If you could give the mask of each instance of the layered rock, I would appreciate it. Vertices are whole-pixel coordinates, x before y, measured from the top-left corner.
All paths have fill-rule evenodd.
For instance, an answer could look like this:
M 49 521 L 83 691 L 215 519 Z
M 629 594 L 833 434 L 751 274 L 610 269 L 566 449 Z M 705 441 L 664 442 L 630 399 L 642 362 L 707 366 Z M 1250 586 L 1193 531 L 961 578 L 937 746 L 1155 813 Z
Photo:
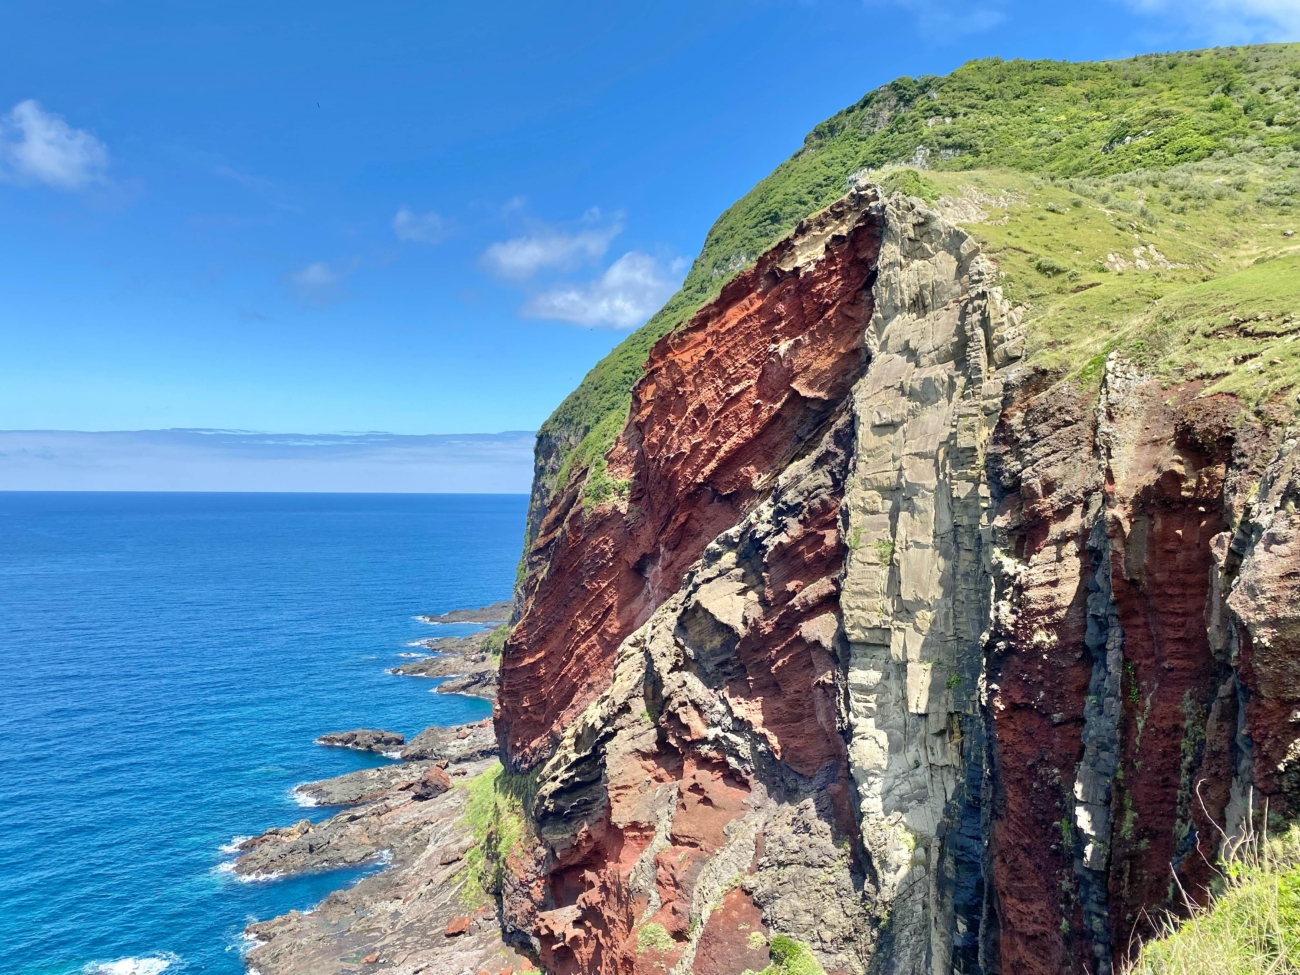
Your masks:
M 1098 387 L 1022 366 L 1021 312 L 1003 300 L 996 268 L 969 235 L 913 199 L 878 200 L 868 187 L 803 225 L 650 354 L 624 430 L 599 471 L 616 489 L 593 498 L 579 469 L 538 515 L 517 621 L 503 658 L 497 726 L 508 764 L 535 783 L 535 837 L 508 860 L 502 912 L 509 933 L 551 972 L 743 972 L 776 933 L 802 940 L 828 972 L 1106 972 L 1122 962 L 1160 916 L 1204 895 L 1222 841 L 1263 808 L 1294 815 L 1300 780 L 1295 444 L 1277 424 L 1244 419 L 1235 400 L 1162 384 L 1113 356 Z
M 711 540 L 738 522 L 770 493 L 777 475 L 802 451 L 842 403 L 867 362 L 864 327 L 871 314 L 871 288 L 881 231 L 881 212 L 872 194 L 857 192 L 811 220 L 724 288 L 718 299 L 654 347 L 633 393 L 628 423 L 604 463 L 606 476 L 627 495 L 615 503 L 592 505 L 582 497 L 582 478 L 571 479 L 541 520 L 527 556 L 520 614 L 502 655 L 498 726 L 508 760 L 520 769 L 533 768 L 550 755 L 562 729 L 610 685 L 616 648 L 672 593 Z
M 404 746 L 405 763 L 310 786 L 303 796 L 356 805 L 323 824 L 304 823 L 251 840 L 240 868 L 253 874 L 362 862 L 388 851 L 402 863 L 305 915 L 254 929 L 274 940 L 255 959 L 325 958 L 359 932 L 349 964 L 370 971 L 459 971 L 509 949 L 556 975 L 737 975 L 762 969 L 777 936 L 798 940 L 827 973 L 1099 975 L 1120 969 L 1161 918 L 1206 895 L 1222 843 L 1273 815 L 1300 816 L 1300 444 L 1287 415 L 1247 415 L 1233 398 L 1157 380 L 1112 354 L 1098 380 L 1023 365 L 1022 312 L 1003 299 L 997 267 L 967 233 L 914 198 L 883 199 L 868 185 L 802 225 L 649 354 L 624 427 L 608 455 L 581 463 L 533 510 L 517 617 L 504 650 L 494 723 L 425 732 Z M 528 818 L 471 834 L 455 769 L 490 758 L 499 741 L 506 767 L 497 799 Z M 489 870 L 498 914 L 451 914 L 467 880 L 454 847 L 472 842 Z M 548 445 L 539 445 L 539 470 L 554 478 Z

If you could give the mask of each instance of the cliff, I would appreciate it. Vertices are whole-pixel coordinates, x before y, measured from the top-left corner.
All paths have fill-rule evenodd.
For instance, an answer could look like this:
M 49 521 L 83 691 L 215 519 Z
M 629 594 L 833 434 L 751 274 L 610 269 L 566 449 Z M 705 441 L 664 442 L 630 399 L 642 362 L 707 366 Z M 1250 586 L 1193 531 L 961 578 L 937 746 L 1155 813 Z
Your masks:
M 1208 897 L 1222 861 L 1251 830 L 1300 818 L 1300 248 L 1300 45 L 1269 45 L 1087 64 L 979 61 L 943 78 L 898 79 L 813 130 L 799 151 L 718 219 L 679 294 L 597 365 L 539 432 L 527 534 L 510 624 L 451 661 L 440 657 L 403 670 L 435 675 L 503 642 L 493 724 L 503 767 L 487 762 L 493 735 L 486 727 L 427 732 L 404 748 L 405 765 L 303 787 L 321 801 L 358 803 L 324 823 L 271 831 L 248 843 L 237 870 L 255 874 L 391 856 L 392 867 L 305 914 L 253 926 L 252 962 L 268 973 L 383 971 L 431 975 L 537 964 L 553 975 L 809 975 L 1101 975 L 1126 968 L 1144 942 Z
M 745 972 L 797 950 L 828 972 L 1106 973 L 1123 964 L 1160 918 L 1206 896 L 1224 836 L 1240 835 L 1248 818 L 1300 816 L 1300 682 L 1295 404 L 1300 326 L 1300 261 L 1287 226 L 1298 165 L 1294 45 L 1088 66 L 984 64 L 947 78 L 894 83 L 811 135 L 802 152 L 719 221 L 681 296 L 600 366 L 543 430 L 513 625 L 504 647 L 495 720 L 510 790 L 524 799 L 521 841 L 500 853 L 499 907 L 506 937 L 553 973 Z M 1159 87 L 1163 110 L 1137 119 L 1096 110 L 1142 85 Z M 744 217 L 766 205 L 800 217 L 789 232 L 749 254 L 766 231 Z M 976 140 L 981 78 L 1014 112 Z M 1049 140 L 1081 103 L 1101 118 Z M 807 171 L 821 173 L 816 193 L 790 194 Z M 1206 84 L 1166 81 L 1183 70 Z

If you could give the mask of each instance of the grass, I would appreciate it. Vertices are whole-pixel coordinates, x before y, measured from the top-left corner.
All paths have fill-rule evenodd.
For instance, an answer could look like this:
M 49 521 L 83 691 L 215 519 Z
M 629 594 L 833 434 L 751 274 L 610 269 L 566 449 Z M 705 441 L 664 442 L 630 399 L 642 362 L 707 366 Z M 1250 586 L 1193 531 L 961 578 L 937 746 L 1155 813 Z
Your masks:
M 662 924 L 655 922 L 651 922 L 642 927 L 638 933 L 636 950 L 638 955 L 651 950 L 663 953 L 671 951 L 677 946 Z
M 1128 975 L 1295 975 L 1300 972 L 1300 828 L 1292 826 L 1279 840 L 1247 841 L 1230 850 L 1223 867 L 1221 887 L 1209 903 L 1180 924 L 1166 923 L 1161 937 L 1146 943 Z
M 814 128 L 798 151 L 720 216 L 710 231 L 681 288 L 658 313 L 599 362 L 539 430 L 539 452 L 546 460 L 534 498 L 544 505 L 556 488 L 606 454 L 625 422 L 631 392 L 651 346 L 719 293 L 720 288 L 802 220 L 842 196 L 852 175 L 870 173 L 889 187 L 932 200 L 952 182 L 939 176 L 983 170 L 988 184 L 1054 180 L 1031 218 L 1045 224 L 1028 234 L 1020 214 L 987 236 L 1007 265 L 1009 291 L 1034 302 L 1040 325 L 1035 334 L 1043 358 L 1097 379 L 1111 329 L 1167 336 L 1156 323 L 1133 320 L 1179 286 L 1189 286 L 1225 263 L 1210 215 L 1235 211 L 1233 227 L 1248 226 L 1248 217 L 1287 218 L 1300 204 L 1300 172 L 1286 160 L 1300 145 L 1300 44 L 1276 44 L 1157 55 L 1094 63 L 985 59 L 970 62 L 946 77 L 899 78 Z M 1159 227 L 1161 236 L 1183 244 L 1165 256 L 1174 264 L 1186 250 L 1203 258 L 1187 269 L 1163 269 L 1152 275 L 1127 275 L 1122 287 L 1098 287 L 1096 259 L 1103 245 L 1131 261 L 1133 234 L 1148 235 Z M 1202 179 L 1198 164 L 1231 168 L 1243 153 L 1249 157 L 1243 185 Z M 589 479 L 588 497 L 612 498 L 617 494 L 597 476 Z M 1078 312 L 1087 340 L 1072 341 L 1071 319 Z M 1230 247 L 1239 255 L 1245 234 L 1235 234 Z M 1170 183 L 1151 184 L 1161 174 L 1172 174 Z M 874 173 L 902 163 L 907 171 Z M 1173 216 L 1183 227 L 1158 223 Z M 1148 182 L 1129 184 L 1126 173 Z
M 472 832 L 474 842 L 465 855 L 463 899 L 468 906 L 477 906 L 499 892 L 506 859 L 530 834 L 524 805 L 530 800 L 533 783 L 531 777 L 508 775 L 498 761 L 489 768 L 464 784 L 469 797 L 462 819 Z
M 757 975 L 825 975 L 824 970 L 807 946 L 793 938 L 779 934 L 772 937 L 769 946 L 771 963 Z M 746 970 L 745 975 L 756 975 L 750 970 Z
M 988 208 L 988 220 L 965 225 L 1001 268 L 1006 296 L 1027 309 L 1027 360 L 1091 386 L 1099 381 L 1107 355 L 1114 350 L 1170 382 L 1200 381 L 1206 393 L 1232 393 L 1252 410 L 1280 404 L 1291 413 L 1300 384 L 1300 242 L 1283 234 L 1298 213 L 1262 202 L 1271 186 L 1300 173 L 1300 152 L 1260 149 L 1157 172 L 1145 171 L 1097 180 L 1048 180 L 1005 171 L 930 175 L 953 197 L 1007 200 L 1007 206 Z

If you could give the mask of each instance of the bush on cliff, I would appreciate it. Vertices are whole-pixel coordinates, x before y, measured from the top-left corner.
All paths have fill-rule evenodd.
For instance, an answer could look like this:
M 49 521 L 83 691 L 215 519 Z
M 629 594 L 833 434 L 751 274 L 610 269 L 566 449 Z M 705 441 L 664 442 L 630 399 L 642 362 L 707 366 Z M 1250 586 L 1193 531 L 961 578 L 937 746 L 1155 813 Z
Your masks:
M 793 938 L 779 934 L 772 937 L 769 950 L 772 963 L 760 973 L 754 973 L 747 970 L 745 975 L 825 975 L 824 970 L 807 946 Z
M 1129 975 L 1297 975 L 1300 971 L 1300 827 L 1293 826 L 1281 839 L 1255 844 L 1249 842 L 1227 857 L 1223 870 L 1222 887 L 1208 906 L 1194 912 L 1190 919 L 1166 929 L 1164 936 L 1145 945 Z

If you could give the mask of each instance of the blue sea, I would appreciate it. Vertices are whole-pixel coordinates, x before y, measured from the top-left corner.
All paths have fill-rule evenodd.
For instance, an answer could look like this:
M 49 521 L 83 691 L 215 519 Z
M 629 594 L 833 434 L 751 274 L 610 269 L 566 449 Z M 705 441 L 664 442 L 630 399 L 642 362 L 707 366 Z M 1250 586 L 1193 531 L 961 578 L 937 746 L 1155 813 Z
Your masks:
M 414 734 L 427 726 L 477 720 L 491 714 L 487 701 L 432 693 L 435 681 L 386 674 L 423 637 L 472 633 L 473 626 L 429 626 L 415 617 L 509 598 L 527 503 L 523 496 L 0 493 L 0 926 L 0 971 L 22 975 L 242 973 L 242 930 L 247 923 L 311 905 L 363 875 L 356 871 L 247 883 L 223 870 L 230 840 L 331 811 L 300 808 L 290 794 L 295 784 L 385 762 L 379 757 L 312 745 L 321 733 L 366 726 Z

